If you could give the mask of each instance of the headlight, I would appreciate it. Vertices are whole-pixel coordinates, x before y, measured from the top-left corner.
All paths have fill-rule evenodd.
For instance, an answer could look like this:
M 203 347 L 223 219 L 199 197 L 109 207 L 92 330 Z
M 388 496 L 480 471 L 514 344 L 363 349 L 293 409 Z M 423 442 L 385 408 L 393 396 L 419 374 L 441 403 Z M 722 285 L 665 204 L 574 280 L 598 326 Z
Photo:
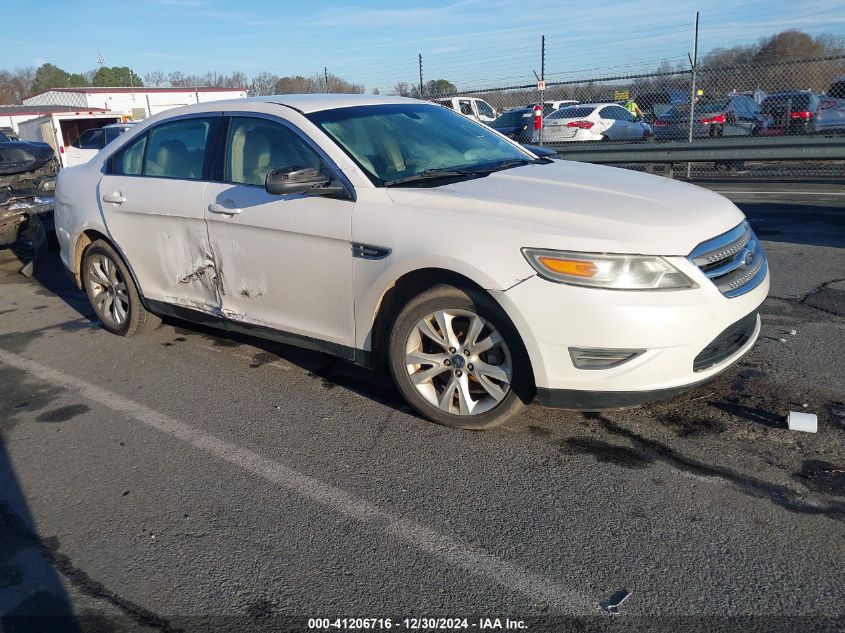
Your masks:
M 655 290 L 693 288 L 698 285 L 663 258 L 654 256 L 595 254 L 527 248 L 522 248 L 523 255 L 540 276 L 550 281 L 575 285 L 618 290 Z

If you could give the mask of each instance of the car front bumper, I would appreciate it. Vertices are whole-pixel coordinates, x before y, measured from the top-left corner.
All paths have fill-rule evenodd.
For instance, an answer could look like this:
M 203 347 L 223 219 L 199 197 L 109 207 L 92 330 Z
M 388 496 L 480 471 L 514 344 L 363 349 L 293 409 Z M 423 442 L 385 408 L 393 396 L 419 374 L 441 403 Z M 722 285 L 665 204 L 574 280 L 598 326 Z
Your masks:
M 698 284 L 698 288 L 673 291 L 613 291 L 557 284 L 534 276 L 506 291 L 493 293 L 519 331 L 529 356 L 541 404 L 584 410 L 624 407 L 667 398 L 712 378 L 729 367 L 750 350 L 759 335 L 760 325 L 756 312 L 768 293 L 769 277 L 749 292 L 734 298 L 726 298 L 696 266 L 684 258 L 666 258 Z M 631 360 L 607 369 L 578 369 L 570 356 L 570 348 L 613 350 L 644 350 Z M 733 340 L 733 346 L 715 355 L 716 362 L 702 363 L 703 356 L 722 335 L 741 325 L 745 332 Z

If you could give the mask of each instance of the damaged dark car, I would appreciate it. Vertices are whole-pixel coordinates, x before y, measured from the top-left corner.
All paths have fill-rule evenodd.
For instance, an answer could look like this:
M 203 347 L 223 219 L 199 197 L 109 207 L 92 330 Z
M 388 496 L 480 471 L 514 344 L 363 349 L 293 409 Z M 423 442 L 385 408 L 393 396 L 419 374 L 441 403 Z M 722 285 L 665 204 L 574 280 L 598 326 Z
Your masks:
M 0 247 L 20 245 L 34 254 L 44 245 L 47 231 L 51 229 L 53 221 L 55 179 L 59 166 L 52 147 L 45 143 L 13 141 L 0 132 Z

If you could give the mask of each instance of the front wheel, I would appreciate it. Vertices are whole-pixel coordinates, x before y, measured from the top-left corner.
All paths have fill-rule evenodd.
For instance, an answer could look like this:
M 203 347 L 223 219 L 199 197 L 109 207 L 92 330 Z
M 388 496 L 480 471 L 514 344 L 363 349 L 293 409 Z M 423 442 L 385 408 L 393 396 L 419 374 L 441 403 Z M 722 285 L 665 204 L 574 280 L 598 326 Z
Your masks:
M 480 430 L 498 426 L 517 414 L 534 396 L 530 364 L 519 336 L 499 306 L 483 293 L 441 284 L 413 298 L 399 314 L 391 331 L 389 352 L 390 368 L 395 384 L 409 404 L 423 416 L 437 423 L 456 428 Z
M 82 264 L 82 278 L 85 290 L 91 304 L 104 329 L 119 336 L 130 336 L 141 331 L 153 329 L 162 323 L 160 318 L 148 312 L 141 303 L 140 296 L 128 269 L 119 255 L 107 242 L 98 239 L 86 249 Z

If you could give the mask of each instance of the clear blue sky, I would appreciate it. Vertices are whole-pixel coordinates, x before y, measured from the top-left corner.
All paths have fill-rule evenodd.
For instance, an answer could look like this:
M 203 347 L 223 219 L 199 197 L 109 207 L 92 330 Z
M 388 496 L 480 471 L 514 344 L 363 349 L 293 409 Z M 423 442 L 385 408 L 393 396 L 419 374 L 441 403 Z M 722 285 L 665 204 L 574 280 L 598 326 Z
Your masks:
M 663 58 L 674 63 L 684 61 L 691 48 L 693 15 L 701 9 L 700 51 L 754 41 L 788 28 L 845 37 L 845 2 L 828 0 L 759 0 L 698 3 L 685 0 L 651 0 L 647 2 L 524 0 L 460 0 L 375 2 L 371 0 L 289 2 L 282 0 L 144 0 L 128 3 L 81 0 L 40 0 L 7 7 L 7 16 L 17 27 L 0 32 L 1 66 L 6 69 L 50 62 L 74 73 L 95 68 L 99 49 L 108 65 L 130 66 L 140 75 L 156 69 L 193 73 L 241 71 L 251 76 L 265 69 L 279 75 L 314 75 L 325 67 L 349 80 L 387 92 L 397 81 L 417 81 L 417 54 L 422 52 L 425 79 L 446 78 L 463 88 L 533 82 L 532 70 L 539 70 L 539 35 L 547 35 L 547 79 L 634 72 L 655 68 Z

